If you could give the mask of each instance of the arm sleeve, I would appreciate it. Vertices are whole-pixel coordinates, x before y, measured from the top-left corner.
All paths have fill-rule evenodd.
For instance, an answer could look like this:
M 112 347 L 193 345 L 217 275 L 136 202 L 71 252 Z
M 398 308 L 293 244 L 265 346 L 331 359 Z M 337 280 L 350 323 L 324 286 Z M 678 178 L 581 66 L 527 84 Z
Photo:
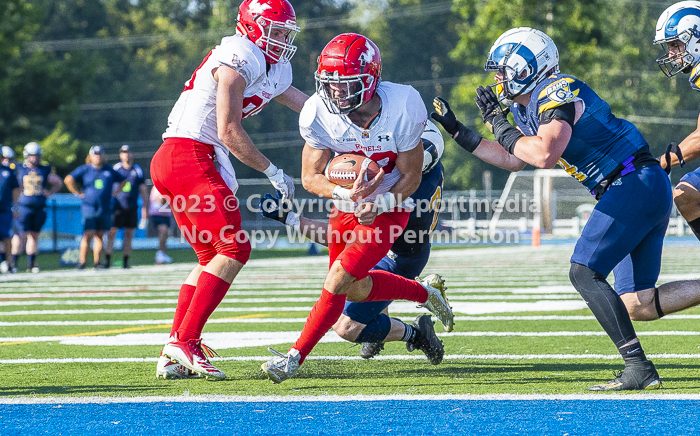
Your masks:
M 247 85 L 249 85 L 257 80 L 262 74 L 266 73 L 266 65 L 261 52 L 259 57 L 257 53 L 253 52 L 252 47 L 247 46 L 246 41 L 238 37 L 231 37 L 223 39 L 221 44 L 212 51 L 212 55 L 219 64 L 228 66 L 238 72 L 245 80 Z
M 309 146 L 318 149 L 326 149 L 330 148 L 330 139 L 325 133 L 321 133 L 322 131 L 319 120 L 316 115 L 316 107 L 318 96 L 315 94 L 305 102 L 299 117 L 299 124 L 300 134 Z
M 406 112 L 404 115 L 403 127 L 400 134 L 396 139 L 397 150 L 400 152 L 411 150 L 417 146 L 425 128 L 427 121 L 427 111 L 420 95 L 415 89 L 411 88 L 406 101 Z

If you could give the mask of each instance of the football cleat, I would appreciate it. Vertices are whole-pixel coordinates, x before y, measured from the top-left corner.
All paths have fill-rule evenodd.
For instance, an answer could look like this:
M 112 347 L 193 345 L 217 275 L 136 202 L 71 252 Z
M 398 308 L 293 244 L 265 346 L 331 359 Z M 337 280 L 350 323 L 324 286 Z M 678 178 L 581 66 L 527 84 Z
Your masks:
M 432 274 L 423 279 L 415 278 L 428 292 L 428 300 L 419 306 L 427 309 L 434 314 L 442 324 L 445 331 L 450 332 L 454 329 L 454 315 L 448 303 L 445 294 L 446 287 L 444 279 L 439 274 Z
M 173 262 L 173 259 L 161 250 L 158 250 L 155 255 L 155 263 L 160 265 L 161 264 L 169 264 Z
M 225 373 L 212 365 L 204 353 L 205 351 L 211 357 L 219 355 L 213 350 L 201 343 L 201 339 L 193 339 L 186 341 L 175 341 L 167 343 L 163 349 L 162 354 L 167 357 L 172 361 L 180 364 L 203 377 L 214 380 L 222 380 L 226 378 Z
M 261 365 L 261 369 L 267 376 L 271 380 L 275 383 L 280 383 L 292 377 L 299 368 L 301 357 L 298 350 L 292 348 L 287 354 L 281 353 L 268 346 L 268 350 L 276 356 Z
M 417 349 L 422 351 L 426 356 L 432 365 L 437 365 L 442 362 L 444 355 L 443 343 L 437 337 L 433 327 L 434 323 L 431 318 L 431 315 L 419 315 L 411 325 L 421 333 L 416 340 L 406 342 L 406 347 L 409 352 L 413 352 Z
M 367 342 L 362 344 L 362 347 L 360 352 L 360 356 L 364 359 L 369 359 L 374 357 L 384 350 L 384 343 L 373 343 Z
M 589 387 L 589 391 L 609 391 L 658 389 L 662 387 L 662 383 L 659 375 L 652 362 L 648 360 L 640 363 L 627 365 L 623 371 L 615 374 L 615 378 L 609 382 Z
M 158 361 L 156 372 L 156 378 L 171 379 L 199 378 L 198 374 L 190 370 L 183 365 L 173 362 L 161 353 L 161 355 Z

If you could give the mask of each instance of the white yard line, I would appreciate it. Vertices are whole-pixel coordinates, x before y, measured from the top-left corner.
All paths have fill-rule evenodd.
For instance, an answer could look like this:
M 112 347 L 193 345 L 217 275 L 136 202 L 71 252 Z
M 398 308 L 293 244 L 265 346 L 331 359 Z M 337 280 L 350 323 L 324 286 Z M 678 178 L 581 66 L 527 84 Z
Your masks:
M 462 354 L 460 355 L 445 355 L 444 360 L 582 360 L 621 360 L 620 354 L 530 354 L 524 355 L 504 354 L 468 355 Z M 57 358 L 35 359 L 0 359 L 0 364 L 55 364 L 78 363 L 156 363 L 159 358 L 155 357 L 138 358 L 133 356 L 132 358 Z M 262 356 L 244 356 L 216 357 L 210 359 L 213 361 L 257 362 L 269 360 L 272 355 Z M 401 361 L 416 360 L 426 360 L 424 355 L 378 355 L 371 360 Z M 317 356 L 311 355 L 305 360 L 332 361 L 365 361 L 359 356 Z M 658 359 L 700 359 L 700 354 L 677 354 L 665 353 L 663 354 L 648 354 L 647 358 Z

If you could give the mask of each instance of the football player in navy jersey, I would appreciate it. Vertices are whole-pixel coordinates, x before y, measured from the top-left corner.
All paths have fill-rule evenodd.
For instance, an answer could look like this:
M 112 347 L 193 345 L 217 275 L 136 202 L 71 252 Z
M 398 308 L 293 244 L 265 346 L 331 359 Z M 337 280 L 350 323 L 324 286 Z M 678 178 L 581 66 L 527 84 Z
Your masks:
M 461 146 L 487 162 L 518 170 L 528 163 L 539 168 L 553 168 L 557 163 L 581 183 L 599 200 L 577 243 L 571 260 L 570 279 L 625 360 L 625 370 L 611 382 L 590 387 L 596 391 L 656 389 L 662 383 L 653 363 L 647 359 L 630 320 L 652 320 L 700 303 L 700 287 L 696 281 L 673 282 L 657 287 L 663 242 L 672 206 L 670 182 L 658 162 L 650 153 L 648 145 L 634 125 L 613 115 L 609 105 L 582 81 L 572 76 L 560 73 L 558 51 L 553 41 L 541 31 L 529 28 L 514 28 L 501 35 L 490 50 L 485 70 L 495 72 L 497 96 L 490 87 L 478 87 L 476 100 L 484 122 L 492 131 L 498 142 L 486 140 L 457 121 L 445 101 L 435 98 L 436 113 L 432 114 Z M 510 124 L 500 102 L 511 107 L 516 126 Z M 614 270 L 615 290 L 605 279 Z M 522 162 L 516 166 L 512 158 Z
M 26 240 L 27 266 L 27 272 L 39 273 L 39 269 L 36 265 L 36 257 L 38 253 L 39 234 L 47 218 L 46 210 L 46 200 L 61 189 L 63 182 L 57 175 L 52 173 L 51 165 L 41 165 L 42 148 L 37 142 L 31 142 L 26 144 L 23 151 L 24 163 L 17 166 L 16 172 L 21 192 L 17 204 L 18 217 L 15 221 L 17 232 L 12 239 L 12 256 L 13 270 L 17 268 L 19 258 Z
M 77 168 L 64 179 L 65 184 L 70 192 L 82 199 L 81 210 L 84 232 L 80 245 L 78 269 L 84 269 L 86 265 L 88 248 L 92 239 L 93 242 L 94 269 L 99 269 L 104 267 L 100 262 L 104 233 L 111 228 L 111 205 L 112 197 L 117 195 L 122 190 L 126 183 L 125 177 L 108 165 L 105 165 L 104 150 L 101 145 L 93 145 L 90 149 L 86 164 Z M 112 187 L 114 183 L 120 183 L 113 194 Z M 82 189 L 78 189 L 78 184 L 82 185 Z
M 8 265 L 6 257 L 6 253 L 10 253 L 11 249 L 11 242 L 10 235 L 13 219 L 13 201 L 16 200 L 19 193 L 19 185 L 14 171 L 9 167 L 4 164 L 0 164 L 0 242 L 4 248 L 0 260 L 4 264 L 3 272 L 6 272 L 14 268 L 14 265 Z
M 672 77 L 682 72 L 688 74 L 691 88 L 700 92 L 700 34 L 697 29 L 700 29 L 700 1 L 684 1 L 675 4 L 666 9 L 658 19 L 654 44 L 662 46 L 665 50 L 665 54 L 657 59 L 657 63 L 668 77 Z M 678 210 L 687 222 L 698 239 L 700 239 L 700 168 L 683 176 L 673 192 L 674 200 Z M 700 116 L 696 130 L 680 142 L 674 151 L 674 144 L 670 145 L 667 153 L 660 159 L 662 167 L 669 173 L 672 166 L 682 165 L 686 162 L 694 160 L 700 157 Z
M 411 212 L 409 220 L 402 234 L 393 244 L 390 251 L 373 269 L 390 272 L 412 280 L 420 275 L 429 259 L 430 251 L 430 234 L 437 224 L 444 179 L 444 169 L 439 160 L 444 149 L 444 141 L 436 126 L 429 120 L 422 136 L 424 155 L 422 180 L 417 190 L 411 195 L 418 206 Z M 444 353 L 442 342 L 437 338 L 429 315 L 418 316 L 412 324 L 407 324 L 396 318 L 390 318 L 385 312 L 392 301 L 346 302 L 344 311 L 333 328 L 339 336 L 349 341 L 363 344 L 361 356 L 367 360 L 382 351 L 386 342 L 404 341 L 409 352 L 419 349 L 425 353 L 431 364 L 439 364 L 442 360 Z M 261 200 L 260 209 L 262 216 L 276 220 L 296 228 L 305 236 L 313 241 L 327 246 L 326 238 L 328 223 L 313 220 L 302 216 L 290 210 L 280 210 L 280 199 L 268 194 Z
M 123 253 L 122 268 L 129 268 L 128 263 L 133 235 L 138 223 L 138 206 L 137 201 L 140 194 L 142 201 L 141 215 L 142 219 L 147 218 L 149 199 L 143 171 L 140 166 L 134 163 L 134 157 L 128 145 L 122 145 L 119 154 L 120 162 L 114 165 L 114 169 L 127 179 L 122 191 L 116 195 L 112 218 L 112 226 L 109 231 L 107 247 L 105 251 L 106 257 L 105 267 L 109 268 L 111 264 L 111 257 L 113 250 L 114 242 L 118 229 L 124 229 L 124 236 L 122 249 Z

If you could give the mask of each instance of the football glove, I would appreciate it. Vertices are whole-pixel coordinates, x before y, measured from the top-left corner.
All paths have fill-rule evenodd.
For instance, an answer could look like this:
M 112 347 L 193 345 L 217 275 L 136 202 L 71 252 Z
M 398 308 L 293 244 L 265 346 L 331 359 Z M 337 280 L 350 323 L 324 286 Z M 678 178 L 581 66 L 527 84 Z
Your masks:
M 282 200 L 290 200 L 294 198 L 295 186 L 292 178 L 288 175 L 284 173 L 282 169 L 278 169 L 274 174 L 268 177 L 270 181 L 274 188 L 282 194 Z
M 282 207 L 282 196 L 280 192 L 276 190 L 274 198 L 271 193 L 267 193 L 260 199 L 259 208 L 260 213 L 263 217 L 275 220 L 285 224 L 290 210 L 288 207 Z
M 494 118 L 498 116 L 505 116 L 507 113 L 502 108 L 498 100 L 498 98 L 490 87 L 479 86 L 476 90 L 476 94 L 475 101 L 481 112 L 483 121 L 489 130 L 493 133 Z
M 431 113 L 431 118 L 440 123 L 447 132 L 453 137 L 459 131 L 460 123 L 458 122 L 454 113 L 451 109 L 448 102 L 439 96 L 434 98 L 433 104 L 435 111 Z

